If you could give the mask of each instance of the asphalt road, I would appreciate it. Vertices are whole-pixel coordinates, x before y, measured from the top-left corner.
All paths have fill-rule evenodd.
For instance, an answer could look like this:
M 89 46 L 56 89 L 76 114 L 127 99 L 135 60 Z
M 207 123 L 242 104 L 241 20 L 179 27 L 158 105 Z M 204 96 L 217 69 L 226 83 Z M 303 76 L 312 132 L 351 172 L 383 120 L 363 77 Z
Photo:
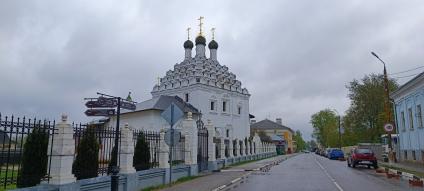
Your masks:
M 346 162 L 342 161 L 330 160 L 312 153 L 310 154 L 302 154 L 289 159 L 281 163 L 277 166 L 272 167 L 269 172 L 253 172 L 245 183 L 241 184 L 234 190 L 243 191 L 270 190 L 317 191 L 384 191 L 386 190 L 395 191 L 423 190 L 424 188 L 410 187 L 406 181 L 393 179 L 387 179 L 384 174 L 378 174 L 372 169 L 367 169 L 366 167 L 352 168 L 347 167 Z

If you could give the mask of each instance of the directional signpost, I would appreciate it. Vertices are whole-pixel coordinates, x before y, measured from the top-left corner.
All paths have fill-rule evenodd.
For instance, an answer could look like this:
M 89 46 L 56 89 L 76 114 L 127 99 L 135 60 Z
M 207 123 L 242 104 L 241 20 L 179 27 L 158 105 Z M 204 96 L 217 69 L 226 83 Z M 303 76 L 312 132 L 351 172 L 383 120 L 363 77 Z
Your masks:
M 89 109 L 84 112 L 87 116 L 111 116 L 115 115 L 115 109 Z
M 97 98 L 86 98 L 87 102 L 85 104 L 89 109 L 84 112 L 87 116 L 106 116 L 108 117 L 117 115 L 116 116 L 115 142 L 115 145 L 119 145 L 119 133 L 120 109 L 123 108 L 129 110 L 135 110 L 136 108 L 135 102 L 128 100 L 124 100 L 120 97 L 112 96 L 100 93 L 96 93 L 101 96 Z M 112 191 L 118 191 L 119 175 L 119 168 L 116 159 L 112 165 L 111 188 Z M 118 158 L 118 149 L 115 149 L 112 154 L 114 158 Z M 114 112 L 116 107 L 116 113 Z
M 180 119 L 184 116 L 184 112 L 176 105 L 172 102 L 171 105 L 161 113 L 161 116 L 170 124 L 170 128 L 165 135 L 165 142 L 169 145 L 170 149 L 169 155 L 170 173 L 170 178 L 169 182 L 171 185 L 172 181 L 172 155 L 173 147 L 176 141 L 176 138 L 179 142 L 180 136 L 175 137 L 176 132 L 174 132 L 173 125 Z M 179 131 L 176 135 L 180 135 Z M 168 136 L 166 135 L 169 134 Z

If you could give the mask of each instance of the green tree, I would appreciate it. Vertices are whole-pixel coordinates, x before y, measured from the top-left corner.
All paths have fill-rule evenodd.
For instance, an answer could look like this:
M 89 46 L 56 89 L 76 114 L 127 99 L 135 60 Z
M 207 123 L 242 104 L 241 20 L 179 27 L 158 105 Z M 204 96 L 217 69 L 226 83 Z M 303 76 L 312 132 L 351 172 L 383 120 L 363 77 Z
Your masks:
M 133 165 L 137 171 L 148 169 L 150 168 L 150 151 L 149 146 L 147 141 L 146 143 L 145 137 L 143 133 L 142 133 L 138 135 L 137 141 L 133 158 Z
M 87 127 L 81 140 L 77 148 L 77 155 L 72 167 L 72 171 L 78 180 L 80 179 L 84 179 L 88 178 L 97 177 L 99 165 L 98 161 L 99 155 L 99 145 L 96 139 L 95 132 L 95 127 Z
M 358 142 L 380 142 L 380 137 L 384 132 L 383 126 L 387 120 L 387 116 L 384 110 L 384 103 L 386 99 L 384 85 L 384 80 L 383 75 L 370 74 L 363 77 L 360 81 L 355 79 L 346 86 L 349 91 L 348 96 L 351 101 L 351 105 L 347 111 L 343 121 L 343 126 L 345 130 L 343 137 L 346 142 L 345 144 L 355 144 Z M 394 79 L 389 79 L 389 91 L 391 92 L 397 89 L 398 85 Z M 389 108 L 392 112 L 392 106 L 390 103 Z
M 335 113 L 335 112 L 329 109 L 325 109 L 318 112 L 312 115 L 310 123 L 312 124 L 313 128 L 313 132 L 312 136 L 316 139 L 318 143 L 325 147 L 334 147 L 338 146 L 338 118 Z
M 39 128 L 41 127 L 36 127 L 28 136 L 24 145 L 23 152 L 22 161 L 22 165 L 18 175 L 17 182 L 17 186 L 18 188 L 35 186 L 40 183 L 42 177 L 46 176 L 48 159 L 47 153 L 49 136 L 45 129 Z
M 306 148 L 306 143 L 303 139 L 302 134 L 300 131 L 301 130 L 297 130 L 295 133 L 293 138 L 296 142 L 297 151 L 305 150 Z

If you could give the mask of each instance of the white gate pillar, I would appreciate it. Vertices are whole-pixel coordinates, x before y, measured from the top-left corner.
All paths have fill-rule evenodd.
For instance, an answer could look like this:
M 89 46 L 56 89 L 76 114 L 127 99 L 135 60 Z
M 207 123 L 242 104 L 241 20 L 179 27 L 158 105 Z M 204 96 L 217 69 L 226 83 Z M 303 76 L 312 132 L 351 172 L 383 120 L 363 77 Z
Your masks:
M 50 172 L 51 180 L 50 178 L 49 184 L 57 185 L 61 185 L 76 182 L 76 178 L 72 173 L 72 166 L 74 158 L 75 148 L 75 142 L 73 136 L 73 129 L 71 125 L 67 120 L 67 116 L 63 114 L 62 117 L 61 122 L 56 125 L 57 130 L 54 133 L 53 140 L 49 139 L 49 146 L 48 150 L 52 152 L 48 154 L 52 157 L 49 165 L 51 167 Z
M 133 131 L 129 128 L 128 124 L 124 124 L 126 125 L 121 129 L 121 141 L 119 149 L 119 161 L 120 173 L 124 174 L 135 173 L 136 171 L 133 165 L 134 148 Z

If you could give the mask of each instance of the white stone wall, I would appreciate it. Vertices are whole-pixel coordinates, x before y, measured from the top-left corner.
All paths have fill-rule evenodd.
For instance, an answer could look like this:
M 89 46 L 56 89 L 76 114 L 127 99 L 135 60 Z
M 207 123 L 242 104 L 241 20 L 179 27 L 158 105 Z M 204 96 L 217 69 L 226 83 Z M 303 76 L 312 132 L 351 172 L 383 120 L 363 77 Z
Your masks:
M 203 115 L 202 118 L 204 122 L 210 119 L 221 135 L 226 137 L 226 130 L 230 129 L 230 137 L 242 139 L 250 136 L 249 109 L 249 96 L 242 94 L 221 89 L 215 87 L 211 87 L 201 84 L 196 84 L 191 86 L 156 93 L 152 93 L 154 98 L 161 95 L 180 96 L 184 101 L 186 92 L 189 94 L 189 100 L 188 102 L 201 111 Z M 227 111 L 223 113 L 223 107 L 222 103 L 225 99 L 227 102 Z M 215 110 L 210 110 L 210 101 L 215 101 Z M 238 114 L 238 107 L 241 107 L 241 115 Z
M 122 127 L 126 124 L 128 124 L 134 129 L 139 129 L 156 131 L 160 131 L 161 129 L 165 129 L 170 128 L 170 126 L 166 120 L 161 117 L 161 112 L 163 111 L 155 110 L 149 110 L 145 111 L 142 111 L 123 114 L 121 115 L 120 120 L 120 127 Z M 116 125 L 116 117 L 111 117 L 109 123 L 108 121 L 107 126 L 115 127 Z M 179 129 L 183 128 L 182 127 L 182 120 L 187 117 L 186 116 L 175 123 L 174 128 Z M 195 120 L 196 118 L 197 120 L 197 116 L 193 116 Z M 192 122 L 195 123 L 195 121 Z

